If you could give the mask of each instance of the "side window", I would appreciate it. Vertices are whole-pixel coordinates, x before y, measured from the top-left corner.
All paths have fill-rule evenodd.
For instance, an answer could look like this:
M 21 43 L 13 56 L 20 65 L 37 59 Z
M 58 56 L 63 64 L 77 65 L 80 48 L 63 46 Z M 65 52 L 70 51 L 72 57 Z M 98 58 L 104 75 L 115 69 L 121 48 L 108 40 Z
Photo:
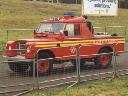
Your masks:
M 74 27 L 75 25 L 74 30 L 75 37 L 76 36 L 80 35 L 80 24 L 75 24 Z
M 66 33 L 66 36 L 76 36 L 80 35 L 80 24 L 67 24 L 66 28 L 66 32 L 65 30 Z
M 66 29 L 66 30 L 68 34 L 68 36 L 74 36 L 74 24 L 67 24 Z

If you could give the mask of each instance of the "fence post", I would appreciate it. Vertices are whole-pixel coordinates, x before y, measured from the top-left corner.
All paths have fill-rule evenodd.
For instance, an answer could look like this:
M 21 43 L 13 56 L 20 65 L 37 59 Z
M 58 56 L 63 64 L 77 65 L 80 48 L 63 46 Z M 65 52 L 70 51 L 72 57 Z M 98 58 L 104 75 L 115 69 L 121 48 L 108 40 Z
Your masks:
M 77 83 L 80 83 L 80 46 L 78 44 L 76 47 L 76 64 L 77 76 Z
M 59 3 L 59 0 L 56 0 L 57 4 Z
M 127 26 L 125 26 L 125 39 L 127 42 Z
M 38 90 L 39 88 L 39 84 L 38 77 L 39 79 L 38 70 L 38 52 L 35 54 L 35 58 L 33 62 L 33 70 L 32 68 L 33 72 L 33 89 Z
M 39 67 L 38 62 L 39 58 L 38 60 L 39 55 L 38 57 L 38 51 L 36 57 L 35 70 L 37 78 L 36 76 L 36 82 L 37 86 L 36 86 L 38 91 L 39 87 L 39 79 L 38 81 L 39 77 L 38 69 L 39 71 L 38 67 L 39 69 L 38 65 Z
M 76 5 L 78 2 L 78 0 L 76 0 Z
M 31 69 L 33 73 L 32 72 L 33 78 L 33 89 L 37 89 L 34 87 L 36 86 L 35 81 L 36 83 L 36 73 L 35 75 L 36 70 L 35 69 L 36 59 L 34 59 L 33 62 L 32 69 Z
M 107 26 L 105 26 L 105 33 L 107 33 Z
M 7 38 L 7 42 L 9 38 L 8 39 L 9 34 L 8 36 L 9 32 L 7 29 L 6 34 Z
M 113 79 L 117 77 L 118 77 L 117 72 L 116 66 L 117 64 L 117 59 L 115 46 L 117 44 L 114 44 L 113 49 L 113 51 L 114 61 L 112 65 L 113 65 Z

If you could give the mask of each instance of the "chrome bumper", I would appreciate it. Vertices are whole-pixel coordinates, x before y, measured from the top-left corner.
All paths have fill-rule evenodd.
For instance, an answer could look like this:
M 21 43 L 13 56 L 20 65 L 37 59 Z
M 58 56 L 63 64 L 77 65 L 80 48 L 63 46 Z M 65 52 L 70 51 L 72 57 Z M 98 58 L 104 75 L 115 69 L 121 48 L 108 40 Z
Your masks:
M 23 56 L 16 56 L 14 57 L 2 56 L 4 62 L 31 62 L 35 60 L 33 59 L 27 59 Z

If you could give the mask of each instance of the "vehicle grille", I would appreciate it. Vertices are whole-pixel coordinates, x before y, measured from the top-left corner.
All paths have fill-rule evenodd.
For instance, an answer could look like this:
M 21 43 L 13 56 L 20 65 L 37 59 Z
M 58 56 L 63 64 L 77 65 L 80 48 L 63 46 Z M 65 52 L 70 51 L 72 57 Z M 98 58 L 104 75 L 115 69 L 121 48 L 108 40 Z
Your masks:
M 25 46 L 26 42 L 24 41 L 19 41 L 17 45 L 17 49 L 19 49 L 17 51 L 18 55 L 25 55 L 25 48 L 26 50 Z

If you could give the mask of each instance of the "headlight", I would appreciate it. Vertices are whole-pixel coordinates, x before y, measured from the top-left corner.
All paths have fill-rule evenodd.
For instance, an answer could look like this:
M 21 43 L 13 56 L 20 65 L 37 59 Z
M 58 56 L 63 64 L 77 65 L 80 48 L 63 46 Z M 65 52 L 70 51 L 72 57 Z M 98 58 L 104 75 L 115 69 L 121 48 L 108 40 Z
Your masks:
M 12 47 L 10 46 L 9 45 L 8 50 L 12 50 Z
M 31 50 L 31 46 L 27 47 L 27 50 L 25 50 L 29 53 Z

